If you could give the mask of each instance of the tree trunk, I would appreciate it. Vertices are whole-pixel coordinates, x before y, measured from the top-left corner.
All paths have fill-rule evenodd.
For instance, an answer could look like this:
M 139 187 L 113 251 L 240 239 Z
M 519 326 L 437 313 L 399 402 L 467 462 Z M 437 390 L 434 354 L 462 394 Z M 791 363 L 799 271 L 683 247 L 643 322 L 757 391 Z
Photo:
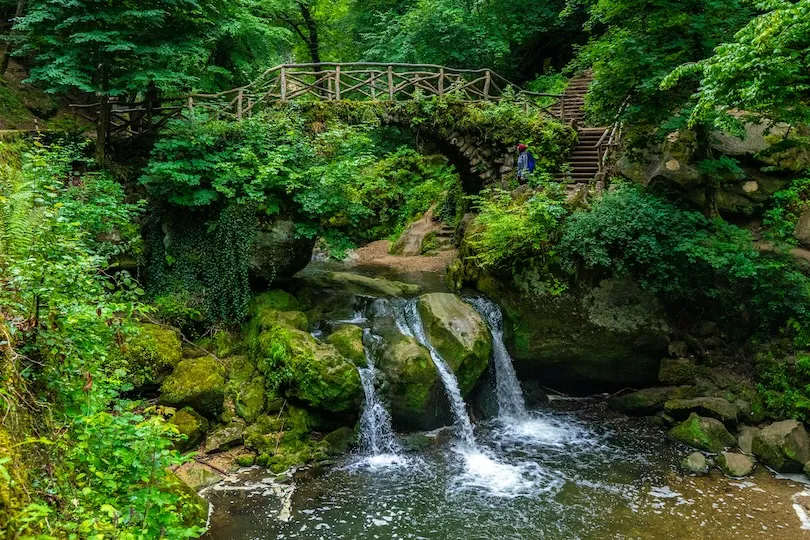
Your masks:
M 106 159 L 111 113 L 111 105 L 109 97 L 109 66 L 103 63 L 102 70 L 101 90 L 99 93 L 99 117 L 97 121 L 97 125 L 96 156 L 96 160 L 99 165 L 103 165 Z
M 320 64 L 321 60 L 319 48 L 319 38 L 317 24 L 309 8 L 309 6 L 302 2 L 299 3 L 301 14 L 307 29 L 308 37 L 306 41 L 307 46 L 312 63 Z
M 2 53 L 2 57 L 0 57 L 0 77 L 4 76 L 9 66 L 12 49 L 12 45 L 11 41 L 7 41 L 4 46 Z M 23 16 L 25 5 L 25 0 L 18 0 L 14 18 L 15 18 L 15 21 Z

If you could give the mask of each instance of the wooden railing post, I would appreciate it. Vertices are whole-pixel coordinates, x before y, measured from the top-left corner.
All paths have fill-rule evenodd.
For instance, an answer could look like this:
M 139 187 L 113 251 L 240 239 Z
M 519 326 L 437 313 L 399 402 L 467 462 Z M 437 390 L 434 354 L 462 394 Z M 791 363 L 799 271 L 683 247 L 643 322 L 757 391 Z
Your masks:
M 491 71 L 487 70 L 485 75 L 484 92 L 484 101 L 489 101 L 489 94 L 491 83 Z
M 238 92 L 237 103 L 237 118 L 240 122 L 242 120 L 243 110 L 243 99 L 244 95 L 243 93 L 244 91 L 241 87 Z
M 443 67 L 439 69 L 438 91 L 440 97 L 444 95 L 444 80 L 445 72 L 444 74 L 444 69 Z
M 282 101 L 286 101 L 287 97 L 287 81 L 286 68 L 282 66 L 280 74 L 280 95 Z
M 341 85 L 340 71 L 341 69 L 339 64 L 335 68 L 335 75 L 334 73 L 335 81 L 335 98 L 337 101 L 341 101 L 341 96 L 340 83 Z
M 190 113 L 193 113 L 193 106 L 194 108 L 193 97 L 191 96 L 189 96 L 187 101 L 187 105 Z
M 393 71 L 393 67 L 389 65 L 387 74 L 388 82 L 388 86 L 389 100 L 394 102 L 394 94 Z
M 372 99 L 372 101 L 376 101 L 376 72 L 372 71 L 370 71 L 370 91 Z

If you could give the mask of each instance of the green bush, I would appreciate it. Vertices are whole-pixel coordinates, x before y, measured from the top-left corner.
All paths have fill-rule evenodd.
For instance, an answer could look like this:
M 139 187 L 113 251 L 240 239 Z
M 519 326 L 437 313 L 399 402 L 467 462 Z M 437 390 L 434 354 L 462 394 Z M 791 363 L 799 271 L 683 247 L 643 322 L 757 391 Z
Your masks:
M 769 235 L 775 239 L 792 245 L 796 244 L 794 233 L 795 227 L 802 213 L 810 207 L 810 175 L 806 175 L 793 181 L 789 187 L 774 194 L 772 199 L 773 207 L 765 213 L 763 223 Z
M 772 352 L 763 353 L 758 359 L 757 367 L 758 391 L 762 397 L 768 414 L 774 418 L 794 418 L 804 422 L 810 420 L 810 352 L 802 351 L 795 354 L 788 355 L 776 353 L 778 360 Z

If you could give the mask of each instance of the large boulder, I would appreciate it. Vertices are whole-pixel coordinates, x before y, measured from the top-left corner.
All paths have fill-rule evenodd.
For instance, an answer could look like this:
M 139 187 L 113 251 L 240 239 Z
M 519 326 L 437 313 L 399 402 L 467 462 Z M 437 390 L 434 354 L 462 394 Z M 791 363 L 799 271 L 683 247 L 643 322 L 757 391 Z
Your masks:
M 658 378 L 661 383 L 667 385 L 690 385 L 695 383 L 695 366 L 692 360 L 685 358 L 663 358 L 660 363 Z
M 748 476 L 754 470 L 754 462 L 747 456 L 742 454 L 729 452 L 721 452 L 717 458 L 717 464 L 724 473 L 728 476 L 738 478 Z
M 727 427 L 732 428 L 736 426 L 738 419 L 739 411 L 738 407 L 723 398 L 717 397 L 699 397 L 691 399 L 673 399 L 664 403 L 664 410 L 672 417 L 678 420 L 686 419 L 692 412 L 702 416 L 714 418 L 724 423 Z
M 344 294 L 351 294 L 364 296 L 385 297 L 405 297 L 418 295 L 423 291 L 420 286 L 379 277 L 374 278 L 350 272 L 339 272 L 307 271 L 297 275 L 306 285 L 328 291 L 333 290 L 339 291 Z
M 218 360 L 210 356 L 182 360 L 177 366 L 173 373 L 166 378 L 161 387 L 160 403 L 176 407 L 190 406 L 195 410 L 209 418 L 213 419 L 222 411 L 226 387 L 225 382 L 225 366 Z
M 803 424 L 796 420 L 791 419 L 773 423 L 757 432 L 754 436 L 752 444 L 753 454 L 764 464 L 780 472 L 801 472 L 805 464 L 810 460 L 810 440 Z
M 492 349 L 492 338 L 486 324 L 478 313 L 456 295 L 447 293 L 432 293 L 421 296 L 418 302 L 418 309 L 421 316 L 426 336 L 430 342 L 453 371 L 458 381 L 462 394 L 466 394 L 471 391 L 488 365 Z
M 255 349 L 258 368 L 268 380 L 277 379 L 280 371 L 287 373 L 287 382 L 286 395 L 304 402 L 313 407 L 333 412 L 353 411 L 359 408 L 362 392 L 360 380 L 356 366 L 342 356 L 334 346 L 319 341 L 307 332 L 278 322 L 256 336 Z
M 184 436 L 184 439 L 176 441 L 175 446 L 179 451 L 184 452 L 193 449 L 198 446 L 205 436 L 209 426 L 209 422 L 190 407 L 186 407 L 179 410 L 170 418 L 169 423 L 175 426 L 179 433 Z
M 310 262 L 316 238 L 309 239 L 296 234 L 296 224 L 290 219 L 279 218 L 272 221 L 261 222 L 257 229 L 253 243 L 249 267 L 250 273 L 271 283 L 277 283 L 286 281 L 303 268 Z
M 345 357 L 350 360 L 356 365 L 362 367 L 366 365 L 365 349 L 363 343 L 363 329 L 350 323 L 339 328 L 328 337 L 326 341 L 333 346 Z
M 507 286 L 485 275 L 478 275 L 471 280 L 479 290 L 491 298 L 497 298 L 504 312 L 506 344 L 520 379 L 537 378 L 557 385 L 588 386 L 599 388 L 643 387 L 657 383 L 660 359 L 667 354 L 669 328 L 663 310 L 655 299 L 631 282 L 623 280 L 604 280 L 597 287 L 552 295 L 526 276 Z
M 695 387 L 689 386 L 678 387 L 676 386 L 669 386 L 667 387 L 653 387 L 629 393 L 613 398 L 608 401 L 608 406 L 612 409 L 626 414 L 639 416 L 646 415 L 651 415 L 663 409 L 665 403 L 671 400 L 685 398 L 693 397 L 697 391 Z
M 123 354 L 130 376 L 130 382 L 136 387 L 159 383 L 175 368 L 182 358 L 182 346 L 178 331 L 172 328 L 148 323 L 143 323 L 137 326 L 137 333 L 127 339 L 126 346 Z
M 736 444 L 736 438 L 728 432 L 722 422 L 712 418 L 703 418 L 692 412 L 688 419 L 672 428 L 669 432 L 669 436 L 675 440 L 704 451 L 717 453 Z

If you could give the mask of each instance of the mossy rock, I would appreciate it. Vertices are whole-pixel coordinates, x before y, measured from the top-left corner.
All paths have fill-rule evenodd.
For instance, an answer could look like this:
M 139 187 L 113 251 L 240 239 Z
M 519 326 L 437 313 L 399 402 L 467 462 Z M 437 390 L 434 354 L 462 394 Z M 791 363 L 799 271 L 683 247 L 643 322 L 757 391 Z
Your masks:
M 682 420 L 688 417 L 693 412 L 701 416 L 714 418 L 724 423 L 728 428 L 735 428 L 738 420 L 739 411 L 738 407 L 725 399 L 717 397 L 698 397 L 691 399 L 674 399 L 667 401 L 664 405 L 664 409 L 669 415 L 678 420 Z
M 244 422 L 238 419 L 225 425 L 220 425 L 211 432 L 206 439 L 204 449 L 206 453 L 222 451 L 230 449 L 243 443 L 245 435 L 246 427 Z
M 446 414 L 442 415 L 444 400 L 443 388 L 438 373 L 428 350 L 412 337 L 394 333 L 385 339 L 384 346 L 378 367 L 386 382 L 383 393 L 387 399 L 393 420 L 399 426 L 410 429 L 431 429 L 443 425 L 447 418 Z
M 488 365 L 492 349 L 492 338 L 486 324 L 475 310 L 456 295 L 448 293 L 431 293 L 419 297 L 418 307 L 423 323 L 426 337 L 454 372 L 463 395 L 469 394 Z
M 713 418 L 703 418 L 692 412 L 688 419 L 672 428 L 669 432 L 669 436 L 675 440 L 704 451 L 716 453 L 736 444 L 736 438 L 728 432 L 722 422 Z
M 167 377 L 161 387 L 160 403 L 176 407 L 189 406 L 210 419 L 216 418 L 222 410 L 225 394 L 225 367 L 213 357 L 207 356 L 198 358 L 184 360 L 179 363 L 172 374 Z
M 0 474 L 0 534 L 4 532 L 13 518 L 28 503 L 28 497 L 26 489 L 28 480 L 26 468 L 23 464 L 19 450 L 8 431 L 0 426 L 0 460 L 10 460 L 3 464 L 8 476 Z
M 709 468 L 707 459 L 701 452 L 693 452 L 683 459 L 680 465 L 681 469 L 692 474 L 702 476 L 708 474 Z
M 241 467 L 249 467 L 255 464 L 257 455 L 250 453 L 244 453 L 236 456 L 235 463 Z
M 257 377 L 249 381 L 242 383 L 238 388 L 234 402 L 236 413 L 248 423 L 253 423 L 264 410 L 266 405 L 266 391 L 265 382 L 263 377 Z
M 196 448 L 203 439 L 209 427 L 209 423 L 205 418 L 189 407 L 178 410 L 170 419 L 169 423 L 173 424 L 178 430 L 181 435 L 185 435 L 185 440 L 180 440 L 175 443 L 175 447 L 181 452 L 185 452 Z
M 729 477 L 739 478 L 747 476 L 754 470 L 754 463 L 749 457 L 742 454 L 729 452 L 721 452 L 717 457 L 717 466 Z
M 252 303 L 251 310 L 254 315 L 264 309 L 279 311 L 301 311 L 301 306 L 298 300 L 291 294 L 285 291 L 279 289 L 275 289 L 261 294 L 255 297 Z
M 308 285 L 330 290 L 338 290 L 344 293 L 351 293 L 356 295 L 382 297 L 407 297 L 419 295 L 423 291 L 420 286 L 382 278 L 374 278 L 358 274 L 343 272 L 311 272 L 300 276 Z
M 695 383 L 695 375 L 694 362 L 686 358 L 663 358 L 660 363 L 658 378 L 662 384 L 675 386 L 686 385 L 691 385 Z
M 355 434 L 354 430 L 348 427 L 342 427 L 331 432 L 325 436 L 323 440 L 328 446 L 327 452 L 331 455 L 337 455 L 346 453 L 355 439 Z
M 167 472 L 163 486 L 160 490 L 170 493 L 179 497 L 177 505 L 177 510 L 184 524 L 190 527 L 194 526 L 201 527 L 205 526 L 208 515 L 209 503 L 197 493 L 197 491 L 172 472 Z
M 276 323 L 271 329 L 261 332 L 257 338 L 258 368 L 269 380 L 273 380 L 275 374 L 281 365 L 289 373 L 289 386 L 286 390 L 286 395 L 305 402 L 314 407 L 333 412 L 355 411 L 359 409 L 362 393 L 359 374 L 355 366 L 340 354 L 334 346 L 320 342 L 307 332 Z
M 269 468 L 275 472 L 281 472 L 295 466 L 307 463 L 316 459 L 323 454 L 329 444 L 313 439 L 311 432 L 322 424 L 320 418 L 312 412 L 307 410 L 289 406 L 284 410 L 282 415 L 263 415 L 259 417 L 254 425 L 248 427 L 245 432 L 245 446 L 255 450 L 259 453 L 258 464 Z
M 326 341 L 333 346 L 346 358 L 352 361 L 356 366 L 365 367 L 367 364 L 363 342 L 363 329 L 355 325 L 348 324 L 341 327 L 330 335 Z
M 669 400 L 690 397 L 694 397 L 696 391 L 694 387 L 688 386 L 679 387 L 675 386 L 669 386 L 667 387 L 655 387 L 644 389 L 619 396 L 609 400 L 608 405 L 611 409 L 630 415 L 636 415 L 638 416 L 651 415 L 664 409 L 664 404 Z
M 755 433 L 752 444 L 753 454 L 764 464 L 780 472 L 801 472 L 804 466 L 810 459 L 810 439 L 803 424 L 796 420 L 784 420 L 769 425 Z
M 222 363 L 227 367 L 227 377 L 230 382 L 237 385 L 252 380 L 257 371 L 255 363 L 251 359 L 246 356 L 239 355 L 222 359 Z
M 136 387 L 158 383 L 176 367 L 183 357 L 182 346 L 178 333 L 175 329 L 147 323 L 143 323 L 138 326 L 138 332 L 127 340 L 126 349 L 123 355 L 130 374 L 130 382 Z

